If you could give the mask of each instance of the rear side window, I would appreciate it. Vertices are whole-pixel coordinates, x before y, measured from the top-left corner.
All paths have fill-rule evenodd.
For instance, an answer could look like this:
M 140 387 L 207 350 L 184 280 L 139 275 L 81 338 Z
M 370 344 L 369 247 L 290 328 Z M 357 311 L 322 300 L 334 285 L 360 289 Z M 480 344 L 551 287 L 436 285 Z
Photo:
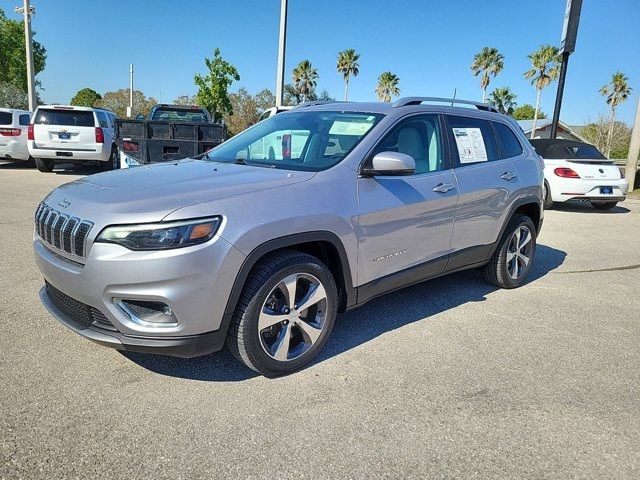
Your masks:
M 496 141 L 491 127 L 489 122 L 485 120 L 476 118 L 459 116 L 448 116 L 449 132 L 452 139 L 451 143 L 454 151 L 454 158 L 456 152 L 457 154 L 460 166 L 497 160 L 498 159 Z
M 64 110 L 60 109 L 39 109 L 33 124 L 57 125 L 64 126 L 91 127 L 95 126 L 95 123 L 93 111 Z
M 10 112 L 0 112 L 0 125 L 12 125 L 12 113 Z
M 19 117 L 19 125 L 24 126 L 25 126 L 29 125 L 30 121 L 30 115 L 26 114 L 21 114 Z
M 103 112 L 99 111 L 95 113 L 97 114 L 100 127 L 105 128 L 110 128 L 110 124 L 107 115 Z
M 497 122 L 493 122 L 500 148 L 499 149 L 500 158 L 509 158 L 516 157 L 522 154 L 523 150 L 522 146 L 514 133 L 507 125 Z

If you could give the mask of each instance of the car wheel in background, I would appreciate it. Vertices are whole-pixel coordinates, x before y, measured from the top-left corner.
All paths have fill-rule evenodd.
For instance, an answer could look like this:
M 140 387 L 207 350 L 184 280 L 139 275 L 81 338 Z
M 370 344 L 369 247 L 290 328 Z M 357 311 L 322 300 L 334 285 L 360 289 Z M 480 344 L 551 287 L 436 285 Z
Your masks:
M 544 202 L 543 206 L 545 210 L 552 209 L 554 205 L 554 203 L 552 199 L 548 182 L 545 180 L 543 184 L 543 196 Z
M 616 206 L 618 202 L 601 202 L 591 201 L 592 206 L 596 209 L 601 210 L 608 210 L 612 209 Z
M 488 282 L 502 288 L 516 288 L 523 284 L 532 266 L 536 248 L 536 230 L 532 220 L 528 216 L 518 214 L 511 219 L 502 237 L 490 262 L 485 266 L 484 273 Z
M 107 162 L 101 162 L 101 169 L 104 171 L 116 170 L 120 168 L 118 151 L 117 147 L 113 146 L 112 149 L 111 154 Z
M 299 369 L 313 359 L 322 348 L 332 330 L 337 313 L 338 295 L 336 284 L 330 271 L 321 261 L 311 255 L 294 251 L 286 251 L 259 264 L 247 281 L 241 294 L 235 316 L 229 329 L 227 343 L 233 354 L 242 362 L 254 370 L 266 376 L 275 376 L 289 373 Z
M 49 159 L 36 158 L 35 160 L 36 166 L 40 172 L 52 172 L 56 163 L 53 160 Z

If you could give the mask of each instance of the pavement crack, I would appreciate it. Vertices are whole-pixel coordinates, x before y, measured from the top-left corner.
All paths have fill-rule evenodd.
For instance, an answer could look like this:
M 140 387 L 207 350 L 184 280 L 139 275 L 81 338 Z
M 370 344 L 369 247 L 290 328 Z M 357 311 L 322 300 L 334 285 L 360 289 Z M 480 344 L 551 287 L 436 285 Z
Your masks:
M 605 268 L 601 269 L 581 270 L 568 271 L 554 272 L 552 273 L 559 274 L 569 274 L 588 273 L 607 272 L 620 271 L 629 270 L 640 269 L 640 263 L 635 265 L 617 267 Z

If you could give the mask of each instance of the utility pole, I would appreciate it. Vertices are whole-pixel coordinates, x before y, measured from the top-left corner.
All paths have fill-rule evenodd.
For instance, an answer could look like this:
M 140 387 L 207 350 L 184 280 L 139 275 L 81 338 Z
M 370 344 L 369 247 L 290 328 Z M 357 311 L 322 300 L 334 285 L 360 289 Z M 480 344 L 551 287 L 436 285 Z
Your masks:
M 558 86 L 555 103 L 553 118 L 551 126 L 550 138 L 556 138 L 562 101 L 569 58 L 570 54 L 574 52 L 582 4 L 582 0 L 567 0 L 563 30 L 561 40 L 561 47 L 562 59 L 558 82 Z
M 629 183 L 629 191 L 634 191 L 635 179 L 638 161 L 638 157 L 640 153 L 640 98 L 639 96 L 637 106 L 635 119 L 632 132 L 629 150 L 625 172 L 625 176 Z
M 276 101 L 276 106 L 283 106 L 284 85 L 285 65 L 286 30 L 288 0 L 281 0 L 279 36 L 279 42 L 277 66 L 276 91 L 275 95 Z
M 133 101 L 134 89 L 133 91 L 134 85 L 134 65 L 130 63 L 130 80 L 129 105 L 127 108 L 127 116 L 128 118 L 132 118 L 133 112 Z
M 23 15 L 24 23 L 25 39 L 26 61 L 28 97 L 29 109 L 32 113 L 36 107 L 34 68 L 32 45 L 31 17 L 35 15 L 35 7 L 30 5 L 30 0 L 24 0 L 22 7 L 16 7 L 14 10 L 15 12 Z

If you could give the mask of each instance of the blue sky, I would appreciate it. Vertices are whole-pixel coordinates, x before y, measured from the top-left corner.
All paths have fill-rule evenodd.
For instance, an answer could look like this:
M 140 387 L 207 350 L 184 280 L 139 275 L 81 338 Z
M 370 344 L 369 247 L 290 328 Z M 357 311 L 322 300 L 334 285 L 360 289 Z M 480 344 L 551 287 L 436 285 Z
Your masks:
M 294 65 L 307 57 L 319 70 L 319 89 L 325 88 L 338 99 L 343 95 L 343 82 L 335 69 L 337 51 L 353 47 L 361 54 L 359 75 L 350 83 L 350 100 L 375 100 L 374 90 L 378 74 L 389 69 L 400 77 L 401 95 L 450 96 L 457 87 L 459 98 L 481 99 L 479 80 L 468 71 L 473 55 L 484 46 L 495 46 L 505 55 L 505 69 L 488 87 L 509 86 L 518 94 L 518 104 L 535 102 L 535 90 L 521 75 L 529 67 L 526 55 L 543 43 L 559 44 L 566 0 L 457 0 L 290 0 L 287 57 L 287 80 Z M 220 46 L 224 57 L 236 65 L 242 78 L 231 90 L 244 86 L 253 94 L 264 87 L 274 88 L 278 30 L 279 0 L 172 0 L 139 1 L 33 0 L 38 10 L 33 24 L 38 38 L 48 50 L 47 68 L 39 75 L 47 102 L 67 103 L 78 89 L 89 86 L 101 93 L 128 86 L 128 64 L 136 64 L 136 87 L 162 102 L 171 102 L 177 95 L 194 93 L 193 74 L 204 69 L 203 58 Z M 618 69 L 627 74 L 634 89 L 632 98 L 618 109 L 618 118 L 631 124 L 640 88 L 640 3 L 636 0 L 584 0 L 576 53 L 571 58 L 562 116 L 564 122 L 577 125 L 609 112 L 598 90 Z M 542 109 L 552 114 L 556 84 L 542 91 Z M 12 12 L 17 0 L 0 0 L 0 5 L 10 18 L 20 18 Z

